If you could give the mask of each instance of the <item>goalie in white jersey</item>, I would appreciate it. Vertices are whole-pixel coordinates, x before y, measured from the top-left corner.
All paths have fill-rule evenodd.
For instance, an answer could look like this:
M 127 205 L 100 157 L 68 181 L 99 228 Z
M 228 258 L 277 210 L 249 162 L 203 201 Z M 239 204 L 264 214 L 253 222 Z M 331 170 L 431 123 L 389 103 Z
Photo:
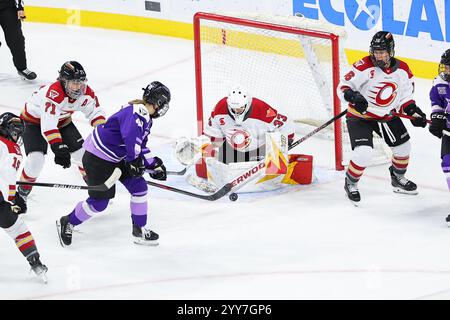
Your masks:
M 262 178 L 266 181 L 276 179 L 263 185 L 262 189 L 274 189 L 279 182 L 291 183 L 310 183 L 312 171 L 312 157 L 306 156 L 294 155 L 287 157 L 288 145 L 293 142 L 294 134 L 294 129 L 288 117 L 282 114 L 265 102 L 250 95 L 247 90 L 241 87 L 236 87 L 225 97 L 218 102 L 212 112 L 204 128 L 204 135 L 194 139 L 179 140 L 176 147 L 176 154 L 181 163 L 188 165 L 196 162 L 196 171 L 197 179 L 188 176 L 188 181 L 195 186 L 207 192 L 213 192 L 219 187 L 227 183 L 233 177 L 249 168 L 266 157 L 267 150 L 282 150 L 284 161 L 276 162 L 278 167 L 269 178 Z M 306 166 L 298 163 L 300 161 L 307 162 Z M 278 154 L 274 154 L 274 158 L 278 158 Z M 289 175 L 285 175 L 289 170 Z M 208 180 L 209 184 L 204 181 Z
M 20 139 L 24 130 L 24 125 L 22 120 L 17 116 L 11 113 L 7 112 L 0 115 L 0 226 L 15 242 L 17 247 L 22 254 L 28 261 L 35 274 L 44 281 L 46 281 L 46 276 L 47 268 L 40 260 L 40 255 L 38 251 L 33 237 L 22 217 L 16 214 L 23 206 L 15 191 L 16 185 L 17 171 L 20 165 L 22 158 L 20 148 L 17 143 Z M 1 258 L 5 261 L 5 256 Z
M 346 121 L 353 151 L 346 175 L 344 188 L 350 200 L 356 203 L 361 199 L 357 185 L 365 169 L 370 163 L 373 153 L 373 131 L 381 136 L 393 152 L 392 163 L 389 169 L 394 192 L 413 194 L 417 194 L 417 188 L 416 184 L 404 177 L 409 162 L 410 148 L 409 135 L 402 121 L 394 112 L 402 113 L 414 117 L 411 121 L 414 126 L 425 127 L 427 123 L 426 116 L 416 104 L 413 98 L 414 86 L 413 75 L 406 63 L 394 57 L 394 40 L 391 32 L 381 31 L 375 34 L 370 45 L 370 55 L 353 64 L 353 69 L 342 78 L 337 90 L 339 97 L 349 104 Z
M 81 64 L 75 61 L 67 61 L 61 67 L 57 81 L 53 83 L 39 88 L 26 103 L 20 117 L 25 121 L 26 128 L 23 138 L 25 152 L 27 157 L 20 180 L 27 182 L 35 182 L 43 168 L 45 156 L 49 144 L 55 156 L 54 162 L 64 168 L 70 168 L 72 161 L 77 164 L 81 174 L 85 176 L 81 161 L 84 151 L 82 147 L 84 140 L 73 122 L 71 115 L 78 110 L 83 113 L 93 127 L 105 123 L 105 114 L 99 103 L 94 91 L 86 84 L 87 80 L 85 71 Z M 18 189 L 18 193 L 25 201 L 32 188 L 30 185 L 21 185 Z M 20 213 L 26 213 L 25 209 Z

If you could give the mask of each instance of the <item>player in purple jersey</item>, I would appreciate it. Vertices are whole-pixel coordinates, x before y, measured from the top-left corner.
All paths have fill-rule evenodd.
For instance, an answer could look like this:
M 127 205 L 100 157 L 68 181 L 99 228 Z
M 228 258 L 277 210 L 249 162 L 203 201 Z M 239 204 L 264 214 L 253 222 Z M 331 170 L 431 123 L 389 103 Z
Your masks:
M 441 139 L 441 157 L 442 161 L 441 163 L 442 169 L 446 177 L 449 190 L 450 190 L 450 123 L 447 117 L 450 112 L 450 89 L 449 85 L 450 81 L 450 48 L 442 54 L 438 69 L 439 75 L 434 79 L 432 87 L 430 91 L 430 98 L 432 107 L 431 120 L 432 122 L 429 128 L 430 133 Z M 448 225 L 450 226 L 450 215 L 448 215 L 446 219 Z
M 132 234 L 135 243 L 146 245 L 158 245 L 158 234 L 152 231 L 147 226 L 147 185 L 143 175 L 146 171 L 153 179 L 166 180 L 166 170 L 161 159 L 152 155 L 146 145 L 152 124 L 153 119 L 163 116 L 168 110 L 171 97 L 169 89 L 159 81 L 154 81 L 144 89 L 143 98 L 131 102 L 116 113 L 109 117 L 105 124 L 97 126 L 82 145 L 86 151 L 82 160 L 87 174 L 88 186 L 103 184 L 111 175 L 116 167 L 123 171 L 119 180 L 129 192 L 131 196 L 130 204 L 132 224 Z M 110 199 L 115 197 L 115 185 L 107 191 L 89 191 L 89 196 L 85 201 L 79 202 L 70 214 L 62 217 L 57 222 L 59 236 L 63 246 L 71 245 L 73 228 L 105 210 Z

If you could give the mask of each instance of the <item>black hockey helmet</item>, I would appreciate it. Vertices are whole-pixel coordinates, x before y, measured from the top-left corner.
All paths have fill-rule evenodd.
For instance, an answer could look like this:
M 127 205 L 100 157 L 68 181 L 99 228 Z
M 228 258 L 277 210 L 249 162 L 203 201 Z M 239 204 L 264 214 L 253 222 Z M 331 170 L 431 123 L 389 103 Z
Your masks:
M 395 56 L 395 49 L 394 51 L 395 44 L 393 36 L 390 32 L 384 31 L 378 31 L 373 37 L 370 44 L 370 50 L 369 52 L 371 57 L 375 64 L 379 66 L 380 67 L 384 67 L 384 62 L 379 62 L 375 59 L 374 55 L 374 51 L 377 50 L 387 50 L 388 53 L 391 58 Z
M 59 71 L 59 75 L 58 79 L 62 84 L 66 94 L 72 99 L 76 99 L 85 93 L 86 88 L 85 83 L 87 80 L 85 71 L 81 64 L 76 61 L 66 61 L 61 67 Z M 68 82 L 80 83 L 79 88 L 74 89 L 69 87 Z
M 450 49 L 448 49 L 442 54 L 438 68 L 438 73 L 441 78 L 445 81 L 450 82 L 450 74 L 446 73 L 445 70 L 445 66 L 450 66 Z
M 150 117 L 157 118 L 164 115 L 168 111 L 169 107 L 169 103 L 171 99 L 171 94 L 169 89 L 159 81 L 152 81 L 146 88 L 142 88 L 144 91 L 143 96 L 143 100 L 147 103 L 151 104 L 156 107 L 156 112 Z
M 9 139 L 16 142 L 20 139 L 25 129 L 24 121 L 18 116 L 14 114 L 9 112 L 4 112 L 6 113 L 0 114 L 0 134 Z

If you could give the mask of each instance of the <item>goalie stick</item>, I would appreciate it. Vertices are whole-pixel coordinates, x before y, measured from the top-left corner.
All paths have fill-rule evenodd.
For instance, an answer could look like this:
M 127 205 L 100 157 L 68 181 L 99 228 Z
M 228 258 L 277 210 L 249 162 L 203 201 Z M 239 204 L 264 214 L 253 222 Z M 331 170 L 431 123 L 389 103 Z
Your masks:
M 262 174 L 265 167 L 265 160 L 261 160 L 260 162 L 242 174 L 226 184 L 213 194 L 208 195 L 204 195 L 198 194 L 161 184 L 150 181 L 146 181 L 148 185 L 174 192 L 180 193 L 189 196 L 194 197 L 205 200 L 212 201 L 218 200 L 224 196 L 231 191 L 235 192 L 249 182 L 260 176 Z M 348 110 L 344 110 L 339 114 L 329 120 L 309 133 L 293 143 L 289 146 L 288 150 L 292 149 L 309 138 L 336 121 L 346 114 Z
M 109 178 L 103 183 L 98 185 L 92 186 L 73 185 L 69 184 L 51 183 L 30 182 L 20 181 L 15 182 L 18 185 L 26 185 L 43 187 L 47 187 L 65 189 L 87 190 L 96 191 L 106 191 L 110 189 L 117 181 L 120 177 L 122 173 L 119 168 L 115 168 L 113 172 Z

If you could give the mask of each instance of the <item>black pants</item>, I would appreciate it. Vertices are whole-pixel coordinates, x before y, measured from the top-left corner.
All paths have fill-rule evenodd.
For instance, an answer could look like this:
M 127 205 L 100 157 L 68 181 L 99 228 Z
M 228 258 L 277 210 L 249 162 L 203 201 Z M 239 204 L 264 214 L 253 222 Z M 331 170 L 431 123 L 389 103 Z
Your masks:
M 373 132 L 382 137 L 389 147 L 393 147 L 398 146 L 408 141 L 410 138 L 406 128 L 400 118 L 396 117 L 389 121 L 385 122 L 379 122 L 372 120 L 365 120 L 365 119 L 349 117 L 346 121 L 352 149 L 353 150 L 358 146 L 366 145 L 373 148 Z
M 10 50 L 13 57 L 13 62 L 16 69 L 20 71 L 26 69 L 27 67 L 25 48 L 25 39 L 22 32 L 22 27 L 21 22 L 18 18 L 17 13 L 17 9 L 14 7 L 8 7 L 0 10 L 0 25 L 4 32 L 6 43 Z
M 18 218 L 18 215 L 14 213 L 11 209 L 11 205 L 10 203 L 5 201 L 1 195 L 0 196 L 0 227 L 5 229 L 10 227 L 15 224 Z
M 43 154 L 47 154 L 48 144 L 47 140 L 43 137 L 41 133 L 41 129 L 40 125 L 29 123 L 25 123 L 25 130 L 22 137 L 23 142 L 26 155 L 32 152 L 42 152 Z M 69 147 L 69 151 L 72 153 L 82 148 L 84 140 L 76 127 L 71 121 L 69 124 L 59 129 L 63 142 Z

